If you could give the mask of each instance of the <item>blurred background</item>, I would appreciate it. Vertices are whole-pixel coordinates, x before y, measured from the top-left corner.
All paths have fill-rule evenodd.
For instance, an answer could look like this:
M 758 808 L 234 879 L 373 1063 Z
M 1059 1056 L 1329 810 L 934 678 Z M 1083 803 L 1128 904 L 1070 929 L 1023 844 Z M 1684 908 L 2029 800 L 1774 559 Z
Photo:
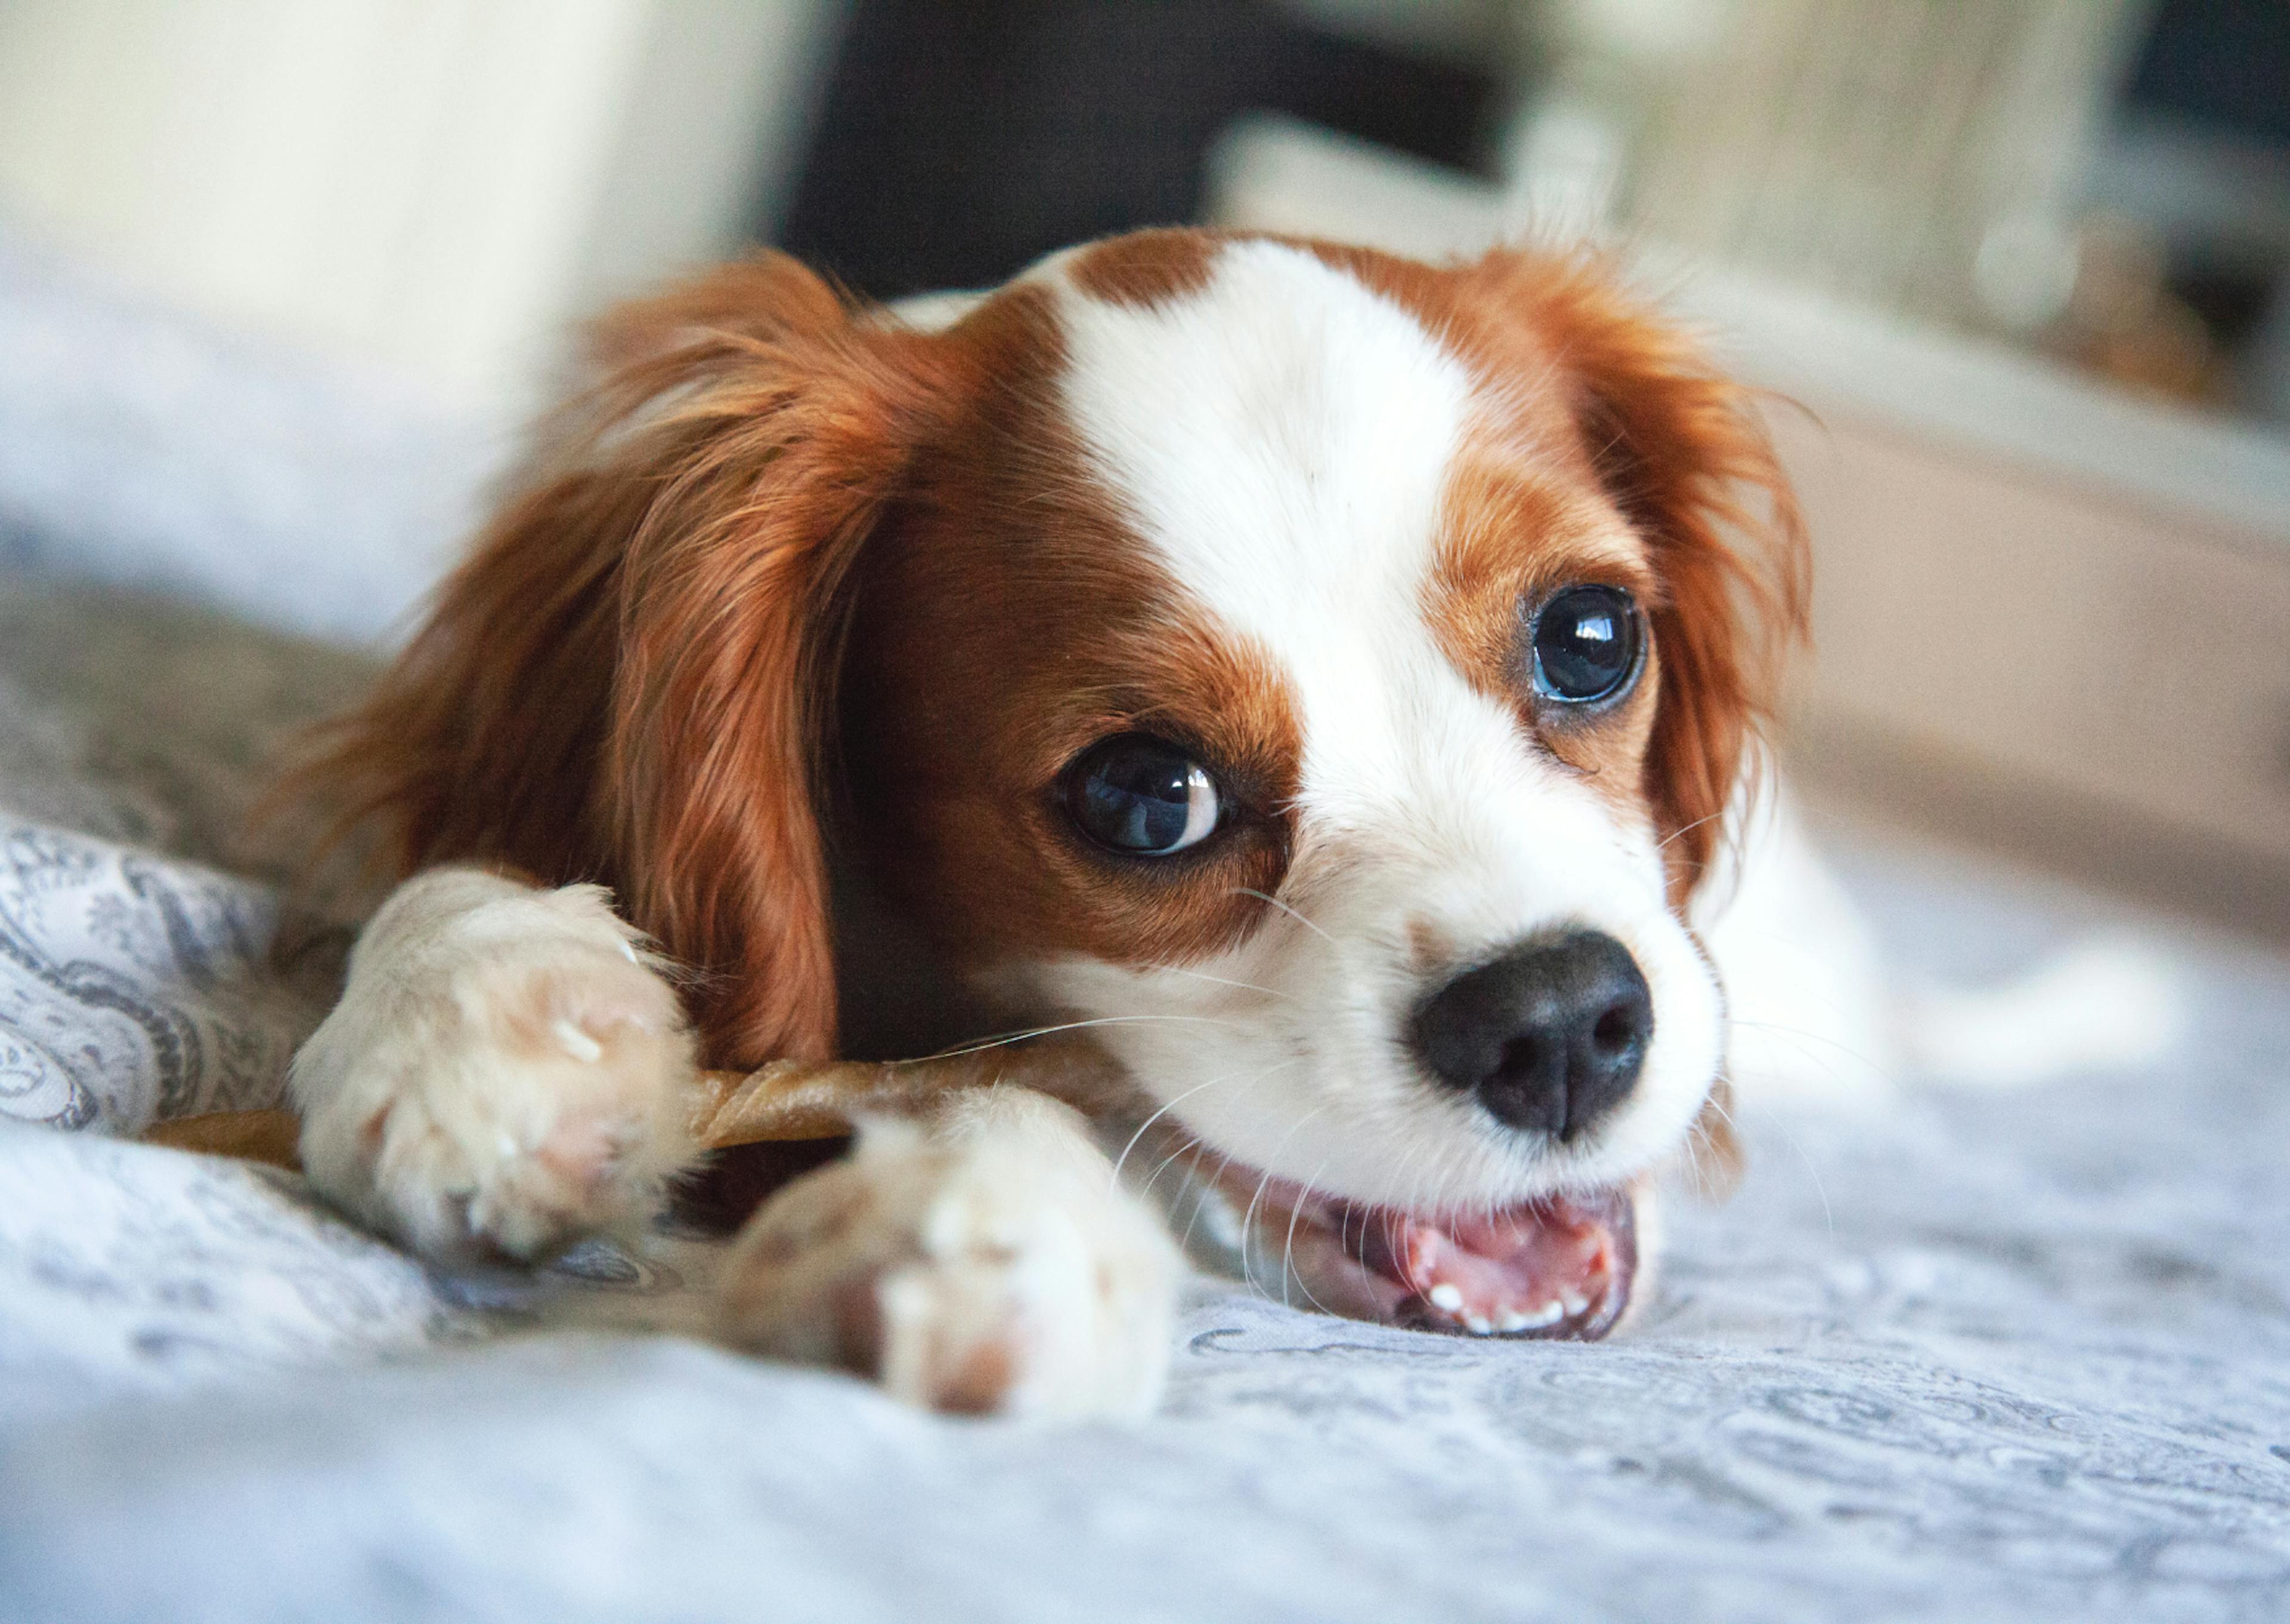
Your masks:
M 1740 372 L 1776 392 L 1773 422 L 1808 503 L 1819 556 L 1818 654 L 1797 692 L 1789 757 L 1816 803 L 1978 844 L 2278 938 L 2290 939 L 2290 4 L 2281 0 L 0 0 L 0 536 L 20 557 L 61 534 L 99 571 L 173 582 L 302 630 L 380 636 L 449 549 L 472 488 L 538 390 L 567 324 L 605 300 L 752 242 L 779 243 L 876 297 L 994 282 L 1066 242 L 1134 226 L 1196 220 L 1332 235 L 1437 257 L 1528 234 L 1605 239 Z M 169 573 L 164 532 L 203 480 L 274 492 L 296 458 L 295 501 L 332 514 L 324 541 L 244 500 L 206 508 L 213 569 Z M 122 492 L 118 445 L 167 446 Z M 332 571 L 337 591 L 318 613 L 287 584 Z

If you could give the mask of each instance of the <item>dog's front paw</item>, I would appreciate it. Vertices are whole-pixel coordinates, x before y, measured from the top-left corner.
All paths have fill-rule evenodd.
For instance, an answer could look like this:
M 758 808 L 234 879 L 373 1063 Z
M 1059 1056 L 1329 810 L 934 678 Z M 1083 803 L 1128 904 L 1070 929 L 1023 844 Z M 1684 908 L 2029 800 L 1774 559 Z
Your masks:
M 1167 1367 L 1179 1263 L 1158 1220 L 1121 1189 L 1069 1108 L 1013 1089 L 959 1105 L 957 1120 L 926 1134 L 905 1123 L 873 1126 L 853 1157 L 797 1180 L 770 1201 L 743 1229 L 726 1271 L 719 1308 L 719 1333 L 731 1344 L 782 1357 L 855 1370 L 905 1401 L 943 1411 L 1059 1419 L 1141 1416 L 1154 1406 Z
M 304 1115 L 300 1156 L 313 1184 L 330 1199 L 420 1254 L 449 1261 L 543 1258 L 586 1235 L 635 1226 L 658 1207 L 668 1179 L 688 1162 L 696 1061 L 675 994 L 595 886 L 539 891 L 475 871 L 441 871 L 403 887 L 362 935 L 341 1002 L 295 1058 L 292 1087 Z

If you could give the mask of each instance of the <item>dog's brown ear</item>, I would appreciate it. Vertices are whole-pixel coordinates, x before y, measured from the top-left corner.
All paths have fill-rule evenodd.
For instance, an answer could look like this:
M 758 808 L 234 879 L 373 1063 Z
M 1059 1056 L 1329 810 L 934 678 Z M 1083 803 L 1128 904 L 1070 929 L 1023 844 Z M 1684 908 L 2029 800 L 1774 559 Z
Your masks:
M 899 488 L 929 406 L 924 340 L 859 319 L 813 274 L 775 254 L 733 266 L 605 319 L 591 343 L 599 380 L 556 415 L 534 460 L 367 705 L 340 724 L 308 777 L 333 790 L 348 820 L 373 817 L 388 830 L 399 870 L 453 860 L 498 860 L 552 882 L 598 878 L 615 888 L 627 916 L 696 975 L 687 995 L 712 1062 L 731 1067 L 833 1053 L 836 1025 L 827 876 L 818 813 L 820 750 L 845 612 L 842 591 L 859 545 Z
M 1749 752 L 1774 712 L 1783 658 L 1806 634 L 1811 558 L 1798 511 L 1749 389 L 1717 371 L 1685 332 L 1623 294 L 1613 271 L 1593 261 L 1501 250 L 1464 273 L 1493 281 L 1501 307 L 1525 316 L 1567 387 L 1584 448 L 1606 491 L 1649 543 L 1663 594 L 1649 609 L 1661 674 L 1646 789 L 1663 842 L 1675 900 L 1682 901 L 1707 872 Z

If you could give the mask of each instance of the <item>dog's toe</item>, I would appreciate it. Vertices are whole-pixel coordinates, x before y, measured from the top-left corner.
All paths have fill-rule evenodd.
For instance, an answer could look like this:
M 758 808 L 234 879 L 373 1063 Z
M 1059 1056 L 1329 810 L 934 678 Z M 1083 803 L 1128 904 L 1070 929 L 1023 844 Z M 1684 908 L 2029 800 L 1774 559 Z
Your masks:
M 296 1060 L 296 1090 L 304 1102 L 302 1158 L 315 1185 L 348 1210 L 421 1254 L 448 1261 L 540 1259 L 585 1236 L 637 1222 L 658 1204 L 666 1179 L 688 1161 L 695 1060 L 672 989 L 633 949 L 600 900 L 577 891 L 510 899 L 534 928 L 495 930 L 492 940 L 459 943 L 445 936 L 359 979 Z
M 855 1370 L 901 1399 L 939 1411 L 1061 1419 L 1142 1415 L 1154 1405 L 1166 1369 L 1176 1268 L 1173 1249 L 1156 1220 L 1104 1179 L 983 1145 L 948 1149 L 877 1141 L 852 1160 L 809 1175 L 776 1196 L 743 1231 L 728 1270 L 718 1321 L 725 1340 L 759 1352 Z

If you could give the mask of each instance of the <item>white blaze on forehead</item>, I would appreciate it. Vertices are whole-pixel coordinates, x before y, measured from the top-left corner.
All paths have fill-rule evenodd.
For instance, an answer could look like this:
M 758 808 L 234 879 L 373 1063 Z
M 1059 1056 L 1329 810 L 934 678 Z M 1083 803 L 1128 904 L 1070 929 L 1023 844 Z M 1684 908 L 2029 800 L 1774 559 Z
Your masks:
M 1445 482 L 1470 411 L 1469 373 L 1406 310 L 1309 254 L 1281 244 L 1241 242 L 1220 249 L 1204 289 L 1151 305 L 1109 303 L 1061 289 L 1069 363 L 1064 383 L 1068 410 L 1097 468 L 1173 576 L 1230 631 L 1254 638 L 1284 664 L 1303 716 L 1309 784 L 1332 743 L 1394 716 L 1394 665 L 1441 665 L 1423 618 L 1424 591 Z
M 1068 354 L 1064 404 L 1097 475 L 1121 503 L 1141 540 L 1221 633 L 1247 638 L 1279 666 L 1303 732 L 1299 844 L 1286 880 L 1301 927 L 1266 931 L 1200 965 L 1140 969 L 1074 956 L 1027 970 L 1047 1010 L 1109 1020 L 1099 1033 L 1185 1129 L 1238 1161 L 1357 1198 L 1413 1207 L 1512 1202 L 1565 1182 L 1599 1184 L 1634 1175 L 1675 1148 L 1706 1091 L 1718 1055 L 1717 996 L 1690 942 L 1667 911 L 1653 836 L 1538 748 L 1507 701 L 1478 691 L 1441 649 L 1427 612 L 1446 484 L 1475 412 L 1473 376 L 1408 311 L 1308 253 L 1277 244 L 1223 245 L 1199 290 L 1149 305 L 1101 301 L 1082 293 L 1054 264 L 1038 274 L 1059 297 Z M 1534 1137 L 1512 1134 L 1407 1060 L 1404 1034 L 1428 974 L 1407 945 L 1411 923 L 1430 925 L 1453 967 L 1563 924 L 1610 932 L 1636 954 L 1656 999 L 1656 1035 L 1631 1104 L 1589 1153 L 1558 1156 Z M 1218 996 L 1238 1000 L 1231 1019 L 1189 1020 Z

